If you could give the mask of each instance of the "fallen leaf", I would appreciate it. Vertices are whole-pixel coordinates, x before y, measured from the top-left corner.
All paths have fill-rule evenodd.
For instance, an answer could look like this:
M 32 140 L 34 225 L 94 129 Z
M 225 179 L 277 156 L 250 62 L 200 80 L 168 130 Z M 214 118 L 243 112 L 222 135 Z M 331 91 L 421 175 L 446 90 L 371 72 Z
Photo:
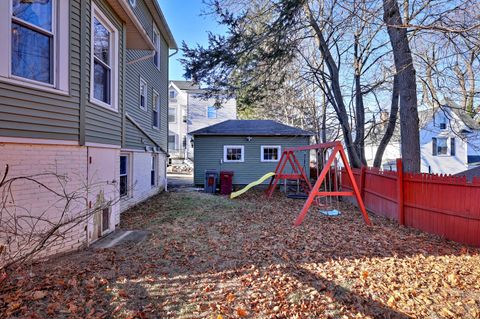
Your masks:
M 118 295 L 121 297 L 125 298 L 129 298 L 129 296 L 127 292 L 123 289 L 121 289 L 120 291 L 119 289 Z
M 236 311 L 237 315 L 241 317 L 244 317 L 248 315 L 248 312 L 245 310 L 241 308 L 237 308 Z
M 235 299 L 235 295 L 231 293 L 229 293 L 226 298 L 227 302 L 228 303 L 232 303 Z
M 33 294 L 32 299 L 34 300 L 38 300 L 42 299 L 48 295 L 48 293 L 44 291 L 38 290 L 40 291 L 35 291 Z

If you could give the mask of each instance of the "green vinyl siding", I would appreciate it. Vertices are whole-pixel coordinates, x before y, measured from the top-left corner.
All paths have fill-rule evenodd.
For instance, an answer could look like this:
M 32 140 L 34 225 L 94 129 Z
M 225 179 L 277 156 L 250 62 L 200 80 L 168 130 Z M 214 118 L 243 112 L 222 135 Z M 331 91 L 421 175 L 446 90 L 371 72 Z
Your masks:
M 196 185 L 204 185 L 205 170 L 210 169 L 232 171 L 234 172 L 233 183 L 238 185 L 242 185 L 250 183 L 258 179 L 268 172 L 274 172 L 278 162 L 261 162 L 261 145 L 280 145 L 283 153 L 284 148 L 291 147 L 309 145 L 309 137 L 281 136 L 253 136 L 252 140 L 248 142 L 246 136 L 194 136 L 194 181 Z M 227 163 L 223 162 L 223 157 L 224 145 L 244 145 L 244 162 L 232 163 Z M 308 154 L 303 151 L 299 159 L 300 163 L 308 167 L 309 163 Z M 304 160 L 303 153 L 307 154 Z
M 126 82 L 125 103 L 126 113 L 133 118 L 157 145 L 152 145 L 152 141 L 146 137 L 139 129 L 130 123 L 128 119 L 125 119 L 125 142 L 122 146 L 127 148 L 142 149 L 146 146 L 159 146 L 166 151 L 168 140 L 168 57 L 169 51 L 167 43 L 160 33 L 160 44 L 161 48 L 160 57 L 160 71 L 155 65 L 153 61 L 153 57 L 138 61 L 137 60 L 149 55 L 150 51 L 134 50 L 127 50 Z M 143 25 L 149 36 L 153 38 L 153 18 L 151 14 L 148 10 L 143 0 L 137 0 L 137 4 L 134 10 L 136 15 Z M 154 91 L 160 95 L 160 114 L 159 129 L 153 128 L 153 115 L 152 111 L 153 107 L 153 93 Z M 140 108 L 140 78 L 147 82 L 147 91 L 146 110 Z
M 70 37 L 69 50 L 69 94 L 58 94 L 28 87 L 4 82 L 0 82 L 0 135 L 7 137 L 36 138 L 67 140 L 79 140 L 79 108 L 80 86 L 80 37 L 82 33 L 80 29 L 80 0 L 70 0 L 70 28 L 69 33 Z
M 86 95 L 85 122 L 85 142 L 115 145 L 121 145 L 122 123 L 123 93 L 123 57 L 125 53 L 124 33 L 122 21 L 117 16 L 106 2 L 102 0 L 94 0 L 95 4 L 109 20 L 110 23 L 116 28 L 119 33 L 118 57 L 118 90 L 117 92 L 118 110 L 114 111 L 90 102 L 90 94 L 91 46 L 91 21 L 92 15 L 91 6 L 88 6 L 87 13 L 86 33 L 87 41 L 86 54 L 87 59 L 86 64 Z

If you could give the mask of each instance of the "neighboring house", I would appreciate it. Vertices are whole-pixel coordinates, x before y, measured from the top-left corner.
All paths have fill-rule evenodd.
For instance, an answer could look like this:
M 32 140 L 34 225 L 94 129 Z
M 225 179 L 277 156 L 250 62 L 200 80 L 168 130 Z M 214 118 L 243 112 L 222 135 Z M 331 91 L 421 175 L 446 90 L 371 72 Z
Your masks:
M 444 174 L 456 174 L 480 164 L 480 125 L 465 111 L 457 107 L 444 105 L 440 108 L 419 111 L 420 138 L 421 158 L 421 172 L 427 173 Z M 382 168 L 395 170 L 395 158 L 401 158 L 400 129 L 398 124 L 391 141 L 387 147 L 382 163 Z M 380 129 L 377 131 L 372 132 L 371 136 L 366 139 L 365 148 L 368 165 L 372 165 L 378 143 L 383 135 L 384 130 Z
M 228 120 L 237 118 L 236 103 L 236 99 L 228 99 L 219 107 L 215 106 L 216 100 L 212 98 L 208 99 L 204 99 L 201 95 L 205 92 L 199 86 L 190 81 L 171 81 L 169 88 L 169 153 L 174 158 L 193 158 L 194 154 L 193 150 L 194 144 L 190 132 Z
M 68 191 L 79 190 L 87 200 L 79 203 L 72 211 L 88 210 L 110 201 L 114 205 L 69 230 L 65 240 L 55 248 L 50 249 L 49 254 L 74 249 L 89 243 L 114 230 L 120 219 L 120 210 L 164 188 L 167 141 L 168 83 L 168 50 L 176 45 L 156 0 L 53 0 L 31 1 L 1 0 L 0 5 L 0 40 L 4 47 L 0 52 L 0 175 L 7 163 L 10 169 L 9 177 L 54 173 L 65 177 Z M 26 209 L 32 214 L 41 214 L 51 222 L 59 218 L 61 211 L 53 202 L 52 194 L 37 185 L 25 183 L 13 189 L 16 200 L 15 205 Z M 37 177 L 54 189 L 58 186 L 52 178 Z M 145 96 L 139 97 L 140 77 L 146 82 Z M 12 243 L 16 238 L 8 238 L 7 242 Z M 124 201 L 118 198 L 126 193 Z M 0 245 L 4 239 L 0 233 Z
M 270 120 L 228 120 L 221 123 L 210 126 L 191 132 L 195 140 L 194 173 L 194 184 L 203 186 L 206 170 L 214 169 L 219 172 L 225 170 L 234 172 L 233 183 L 239 185 L 247 184 L 259 178 L 269 172 L 274 172 L 284 148 L 309 145 L 313 133 L 289 126 Z M 309 165 L 309 154 L 305 153 L 305 158 L 299 157 L 299 161 L 305 165 L 307 172 Z

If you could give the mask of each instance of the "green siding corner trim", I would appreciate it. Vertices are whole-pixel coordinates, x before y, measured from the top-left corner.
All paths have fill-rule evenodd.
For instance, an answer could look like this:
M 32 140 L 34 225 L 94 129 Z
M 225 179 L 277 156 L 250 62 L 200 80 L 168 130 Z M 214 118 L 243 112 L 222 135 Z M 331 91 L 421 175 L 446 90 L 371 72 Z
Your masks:
M 255 136 L 248 142 L 247 136 L 196 136 L 194 142 L 194 183 L 202 186 L 204 182 L 205 170 L 209 169 L 234 171 L 233 183 L 239 185 L 249 184 L 269 172 L 274 172 L 278 162 L 261 162 L 261 145 L 280 145 L 283 150 L 288 147 L 302 146 L 309 145 L 310 137 L 278 136 Z M 244 162 L 240 163 L 223 163 L 223 153 L 224 145 L 244 145 Z M 305 152 L 305 159 L 302 154 L 299 160 L 302 165 L 309 166 L 309 155 Z

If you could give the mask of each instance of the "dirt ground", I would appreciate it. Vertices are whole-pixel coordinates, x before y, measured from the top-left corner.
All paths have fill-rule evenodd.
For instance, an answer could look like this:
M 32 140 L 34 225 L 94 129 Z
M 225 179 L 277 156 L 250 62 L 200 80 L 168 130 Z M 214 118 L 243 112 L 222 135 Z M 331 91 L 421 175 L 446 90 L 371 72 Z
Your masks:
M 130 243 L 99 251 L 87 250 L 33 265 L 12 275 L 0 288 L 0 318 L 242 318 L 480 318 L 480 252 L 433 236 L 400 226 L 383 218 L 370 215 L 375 226 L 364 225 L 361 215 L 354 207 L 345 204 L 339 205 L 342 215 L 329 218 L 312 209 L 300 227 L 294 228 L 292 224 L 304 201 L 288 199 L 279 193 L 271 200 L 266 200 L 261 193 L 250 193 L 236 200 L 198 193 L 177 193 L 161 194 L 122 215 L 122 229 L 146 229 L 152 233 L 147 240 L 139 244 Z

